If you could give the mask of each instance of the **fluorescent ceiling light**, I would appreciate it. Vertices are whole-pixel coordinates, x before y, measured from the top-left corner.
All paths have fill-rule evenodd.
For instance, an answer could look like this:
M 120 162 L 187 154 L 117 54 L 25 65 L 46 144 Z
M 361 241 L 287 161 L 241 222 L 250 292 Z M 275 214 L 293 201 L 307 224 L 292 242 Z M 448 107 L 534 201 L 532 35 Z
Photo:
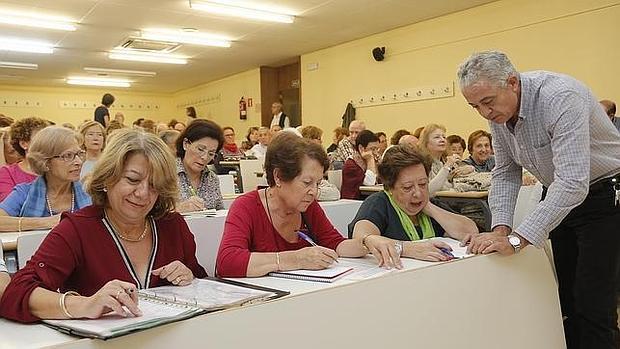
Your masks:
M 27 13 L 2 9 L 0 9 L 0 23 L 14 25 L 26 26 L 33 27 L 51 29 L 55 30 L 74 31 L 77 29 L 73 20 L 61 17 L 57 17 L 34 13 Z
M 95 86 L 118 87 L 130 87 L 131 85 L 129 80 L 113 79 L 96 78 L 86 77 L 70 77 L 66 80 L 68 84 L 77 85 Z
M 237 4 L 229 4 L 212 1 L 190 1 L 190 7 L 194 9 L 220 15 L 231 16 L 263 21 L 267 21 L 283 23 L 293 23 L 295 17 L 292 15 L 261 9 L 254 6 L 246 5 L 242 6 Z
M 49 54 L 53 53 L 53 45 L 48 43 L 26 40 L 7 38 L 0 38 L 0 51 L 14 51 L 19 52 L 40 53 Z
M 115 69 L 102 68 L 90 67 L 84 67 L 83 70 L 88 72 L 95 73 L 103 74 L 118 75 L 135 76 L 148 77 L 152 77 L 156 75 L 156 72 L 146 71 L 131 70 Z
M 116 50 L 109 53 L 108 57 L 111 59 L 125 60 L 145 62 L 161 63 L 176 64 L 187 64 L 187 60 L 185 57 L 172 55 L 162 54 L 154 54 L 137 51 L 127 50 Z
M 230 41 L 224 38 L 216 36 L 196 33 L 188 33 L 180 31 L 175 31 L 159 29 L 148 29 L 141 32 L 141 38 L 149 40 L 162 41 L 200 45 L 222 47 L 230 47 L 231 45 Z
M 0 68 L 22 69 L 27 70 L 35 70 L 39 69 L 37 64 L 27 63 L 16 62 L 0 61 Z

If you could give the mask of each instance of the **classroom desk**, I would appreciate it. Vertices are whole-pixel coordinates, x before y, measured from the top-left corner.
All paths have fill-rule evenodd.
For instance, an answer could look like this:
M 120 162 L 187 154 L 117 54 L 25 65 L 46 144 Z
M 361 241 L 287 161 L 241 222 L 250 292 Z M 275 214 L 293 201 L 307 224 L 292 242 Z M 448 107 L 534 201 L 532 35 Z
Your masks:
M 492 254 L 407 270 L 357 282 L 313 285 L 284 298 L 265 303 L 209 314 L 106 341 L 82 339 L 60 344 L 55 348 L 176 348 L 193 347 L 234 348 L 361 348 L 384 347 L 437 348 L 467 348 L 544 349 L 565 347 L 557 290 L 549 263 L 543 251 L 529 246 L 518 255 L 507 257 Z M 268 283 L 284 288 L 294 283 L 301 285 L 308 282 L 274 279 Z M 265 284 L 265 277 L 245 281 Z M 515 337 L 515 329 L 528 335 Z M 14 343 L 25 341 L 29 338 L 15 338 Z

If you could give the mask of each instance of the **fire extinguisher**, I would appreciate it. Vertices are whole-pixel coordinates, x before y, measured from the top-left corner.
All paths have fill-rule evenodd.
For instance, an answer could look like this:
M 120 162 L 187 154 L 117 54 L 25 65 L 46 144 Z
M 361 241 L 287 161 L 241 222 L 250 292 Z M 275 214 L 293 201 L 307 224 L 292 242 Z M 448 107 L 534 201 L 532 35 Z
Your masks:
M 239 115 L 241 120 L 246 120 L 247 118 L 247 106 L 246 101 L 245 101 L 243 96 L 242 96 L 239 102 Z

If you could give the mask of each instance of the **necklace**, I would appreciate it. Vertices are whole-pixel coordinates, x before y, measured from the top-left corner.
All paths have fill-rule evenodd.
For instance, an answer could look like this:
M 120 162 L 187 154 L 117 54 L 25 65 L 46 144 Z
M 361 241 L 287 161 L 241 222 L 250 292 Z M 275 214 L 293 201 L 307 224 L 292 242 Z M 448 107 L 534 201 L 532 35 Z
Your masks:
M 49 199 L 48 194 L 46 191 L 46 202 L 48 210 L 51 216 L 55 215 L 52 213 L 54 212 Z M 70 212 L 72 213 L 74 212 L 75 202 L 75 196 L 73 190 L 71 192 L 71 203 Z
M 104 210 L 105 216 L 108 221 L 110 224 L 115 234 L 123 240 L 130 242 L 139 242 L 143 240 L 146 236 L 148 229 L 148 221 L 145 220 L 145 226 L 143 231 L 140 236 L 136 238 L 132 238 L 127 236 L 127 235 L 122 234 L 112 221 L 107 214 L 107 211 Z

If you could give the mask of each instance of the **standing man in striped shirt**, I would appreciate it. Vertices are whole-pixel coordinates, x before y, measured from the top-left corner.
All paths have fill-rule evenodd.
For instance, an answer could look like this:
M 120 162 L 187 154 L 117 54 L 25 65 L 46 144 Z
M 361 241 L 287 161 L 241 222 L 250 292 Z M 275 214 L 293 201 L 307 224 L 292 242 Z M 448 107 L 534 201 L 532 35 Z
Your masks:
M 618 348 L 620 339 L 616 309 L 616 289 L 620 257 L 620 136 L 608 119 L 592 92 L 584 84 L 569 76 L 545 71 L 517 72 L 506 55 L 496 50 L 472 54 L 459 68 L 458 75 L 461 90 L 466 100 L 483 117 L 488 120 L 492 133 L 496 160 L 489 199 L 493 220 L 491 233 L 481 234 L 471 241 L 469 249 L 475 253 L 490 253 L 496 251 L 504 255 L 514 254 L 527 245 L 543 246 L 547 238 L 551 239 L 559 284 L 559 292 L 564 321 L 565 336 L 568 348 Z M 547 189 L 545 197 L 518 227 L 513 226 L 513 214 L 521 182 L 523 167 L 533 174 Z M 505 302 L 519 302 L 508 298 Z

